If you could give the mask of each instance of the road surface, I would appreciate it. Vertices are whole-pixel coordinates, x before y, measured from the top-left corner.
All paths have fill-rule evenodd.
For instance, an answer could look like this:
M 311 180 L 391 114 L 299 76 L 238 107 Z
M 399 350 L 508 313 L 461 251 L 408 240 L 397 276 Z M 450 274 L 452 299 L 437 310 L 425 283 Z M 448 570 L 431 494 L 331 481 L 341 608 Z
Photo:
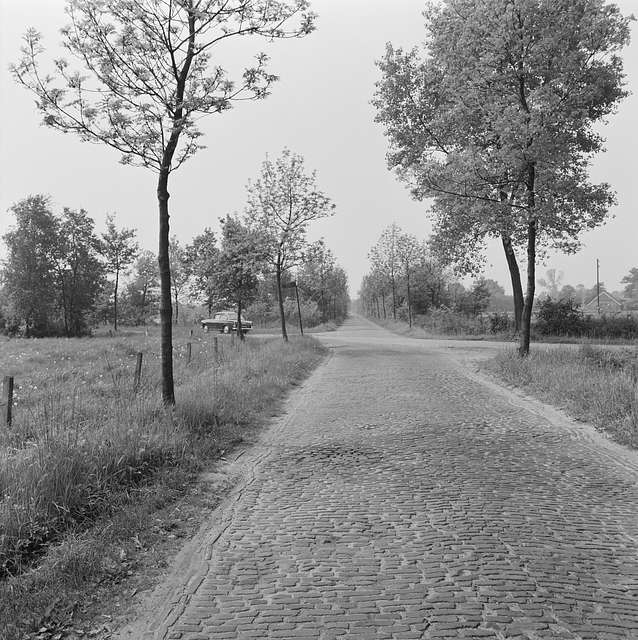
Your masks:
M 121 634 L 121 638 L 203 640 L 240 638 L 393 639 L 421 638 L 566 639 L 638 639 L 638 463 L 636 456 L 540 405 L 482 380 L 449 355 L 449 346 L 399 337 L 355 316 L 338 331 L 320 336 L 332 355 L 289 400 L 285 416 L 270 427 L 260 442 L 233 464 L 240 477 L 236 490 L 181 556 L 165 584 L 149 599 L 142 617 Z

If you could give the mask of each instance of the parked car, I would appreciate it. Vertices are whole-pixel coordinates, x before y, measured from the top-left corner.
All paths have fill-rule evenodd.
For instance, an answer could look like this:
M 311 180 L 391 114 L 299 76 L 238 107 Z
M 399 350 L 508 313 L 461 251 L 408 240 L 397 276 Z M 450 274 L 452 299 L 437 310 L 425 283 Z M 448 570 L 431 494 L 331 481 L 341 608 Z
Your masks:
M 237 330 L 237 313 L 234 311 L 223 311 L 215 314 L 213 318 L 209 319 L 201 319 L 201 327 L 206 331 L 218 331 L 227 334 Z M 252 327 L 252 322 L 246 319 L 242 316 L 242 331 L 245 335 Z

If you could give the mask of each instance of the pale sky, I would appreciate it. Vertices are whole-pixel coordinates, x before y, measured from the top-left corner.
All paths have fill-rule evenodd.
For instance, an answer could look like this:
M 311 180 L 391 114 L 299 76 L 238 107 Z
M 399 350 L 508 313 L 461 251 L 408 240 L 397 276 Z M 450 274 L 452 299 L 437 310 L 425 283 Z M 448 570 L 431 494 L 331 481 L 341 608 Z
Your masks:
M 386 41 L 408 48 L 421 42 L 424 36 L 422 16 L 423 0 L 313 0 L 313 8 L 319 15 L 318 30 L 304 39 L 270 43 L 253 39 L 254 52 L 265 50 L 271 57 L 271 70 L 281 78 L 265 101 L 242 103 L 233 110 L 203 121 L 205 148 L 170 177 L 172 231 L 185 243 L 228 212 L 244 210 L 246 181 L 256 176 L 267 153 L 276 157 L 285 146 L 305 156 L 307 168 L 317 170 L 319 185 L 334 201 L 338 210 L 332 219 L 315 223 L 309 234 L 311 239 L 323 237 L 349 275 L 351 296 L 356 297 L 363 274 L 368 271 L 367 253 L 385 227 L 395 221 L 405 230 L 425 239 L 430 229 L 426 216 L 427 204 L 412 201 L 408 192 L 385 167 L 387 145 L 380 126 L 373 123 L 374 109 L 370 104 L 378 71 L 373 62 L 382 56 Z M 14 222 L 7 207 L 32 193 L 50 194 L 56 211 L 63 207 L 84 208 L 95 218 L 100 231 L 106 214 L 116 212 L 118 225 L 137 228 L 141 246 L 156 251 L 158 222 L 154 172 L 119 165 L 119 154 L 110 148 L 80 142 L 76 137 L 45 128 L 30 93 L 14 83 L 7 70 L 8 63 L 18 60 L 22 34 L 31 26 L 42 32 L 51 55 L 58 55 L 59 30 L 66 22 L 63 0 L 0 0 L 0 106 L 3 117 L 0 129 L 0 235 Z M 539 265 L 540 276 L 548 267 L 564 272 L 564 283 L 592 285 L 595 281 L 595 261 L 600 258 L 602 279 L 611 290 L 618 288 L 621 277 L 638 264 L 638 217 L 635 212 L 638 194 L 635 154 L 638 147 L 638 95 L 626 99 L 603 132 L 607 140 L 607 152 L 598 158 L 592 171 L 593 180 L 610 182 L 618 194 L 619 205 L 612 212 L 614 216 L 604 227 L 584 235 L 585 248 L 575 256 L 552 254 L 545 265 Z M 501 247 L 491 247 L 485 275 L 501 282 L 509 292 L 509 280 Z M 638 92 L 638 36 L 634 22 L 634 41 L 624 54 L 629 89 Z M 616 0 L 626 14 L 638 10 L 638 0 Z M 231 68 L 240 63 L 231 52 L 229 58 L 214 63 Z

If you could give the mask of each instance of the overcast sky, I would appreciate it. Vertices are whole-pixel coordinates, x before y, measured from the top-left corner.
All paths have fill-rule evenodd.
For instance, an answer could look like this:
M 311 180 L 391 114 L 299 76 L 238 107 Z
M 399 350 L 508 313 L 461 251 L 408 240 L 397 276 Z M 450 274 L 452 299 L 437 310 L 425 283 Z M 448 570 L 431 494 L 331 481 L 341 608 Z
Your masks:
M 395 221 L 405 230 L 423 238 L 429 233 L 425 203 L 416 203 L 386 168 L 385 157 L 387 146 L 381 128 L 373 122 L 374 110 L 370 103 L 378 73 L 374 63 L 383 54 L 385 42 L 410 47 L 423 40 L 422 0 L 313 0 L 313 8 L 319 13 L 318 30 L 304 39 L 270 43 L 254 40 L 255 51 L 264 50 L 271 56 L 271 70 L 281 78 L 266 101 L 243 103 L 228 113 L 211 116 L 203 124 L 206 147 L 170 178 L 172 230 L 185 243 L 208 226 L 216 228 L 219 217 L 244 208 L 246 180 L 256 177 L 266 153 L 276 157 L 285 145 L 304 156 L 308 168 L 317 170 L 320 187 L 336 202 L 337 212 L 333 219 L 315 223 L 310 232 L 311 239 L 323 237 L 349 275 L 351 295 L 356 296 L 362 276 L 368 269 L 367 253 L 385 226 Z M 0 234 L 14 222 L 8 207 L 30 194 L 43 193 L 51 195 L 54 207 L 85 208 L 95 219 L 101 231 L 106 213 L 116 213 L 118 225 L 137 228 L 142 246 L 156 251 L 158 225 L 154 172 L 119 165 L 119 153 L 106 147 L 88 144 L 42 126 L 31 95 L 11 79 L 6 66 L 18 58 L 22 34 L 30 25 L 45 34 L 44 45 L 57 55 L 58 31 L 66 22 L 63 0 L 0 0 L 0 105 L 3 117 L 0 129 Z M 607 225 L 583 236 L 586 246 L 577 256 L 552 255 L 540 273 L 551 267 L 564 272 L 564 283 L 592 285 L 595 281 L 595 260 L 601 259 L 601 278 L 611 290 L 618 288 L 621 277 L 638 264 L 637 168 L 635 159 L 638 146 L 638 95 L 629 97 L 603 131 L 607 141 L 607 152 L 598 158 L 592 171 L 593 180 L 610 182 L 617 191 L 619 203 Z M 485 274 L 508 286 L 507 267 L 500 246 L 491 247 Z M 629 89 L 635 92 L 638 85 L 638 45 L 634 23 L 634 41 L 624 54 Z M 620 0 L 616 2 L 626 14 L 638 8 L 638 0 Z M 233 58 L 214 62 L 231 68 L 239 62 Z

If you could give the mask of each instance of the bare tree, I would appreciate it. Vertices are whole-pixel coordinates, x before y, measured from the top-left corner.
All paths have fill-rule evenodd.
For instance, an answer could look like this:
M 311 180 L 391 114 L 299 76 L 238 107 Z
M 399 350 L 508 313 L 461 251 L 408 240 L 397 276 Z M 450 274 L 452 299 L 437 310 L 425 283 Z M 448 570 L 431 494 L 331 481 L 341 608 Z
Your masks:
M 162 395 L 165 405 L 174 404 L 171 289 L 169 258 L 169 176 L 201 148 L 198 116 L 226 111 L 235 100 L 264 98 L 276 77 L 267 71 L 268 56 L 260 53 L 237 82 L 232 81 L 221 66 L 212 63 L 212 52 L 228 39 L 248 35 L 260 35 L 271 39 L 303 36 L 313 30 L 315 15 L 309 11 L 309 0 L 68 0 L 66 9 L 71 24 L 62 30 L 64 48 L 83 65 L 85 72 L 71 71 L 66 59 L 55 60 L 55 75 L 41 71 L 40 57 L 43 52 L 40 34 L 32 28 L 26 33 L 22 59 L 11 68 L 15 79 L 36 94 L 45 124 L 65 132 L 75 132 L 85 141 L 103 143 L 120 151 L 122 163 L 150 168 L 158 174 L 157 193 L 159 212 L 159 248 L 162 373 Z

